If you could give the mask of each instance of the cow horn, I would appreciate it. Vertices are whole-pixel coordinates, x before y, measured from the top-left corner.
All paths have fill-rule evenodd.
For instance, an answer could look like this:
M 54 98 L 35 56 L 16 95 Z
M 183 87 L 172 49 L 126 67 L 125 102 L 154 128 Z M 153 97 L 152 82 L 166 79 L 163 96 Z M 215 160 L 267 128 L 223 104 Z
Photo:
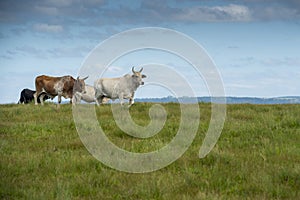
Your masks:
M 143 71 L 143 67 L 142 67 L 139 72 L 142 72 Z
M 90 76 L 86 76 L 86 77 L 81 80 L 85 80 Z
M 133 66 L 132 68 L 132 72 L 135 73 L 134 68 Z

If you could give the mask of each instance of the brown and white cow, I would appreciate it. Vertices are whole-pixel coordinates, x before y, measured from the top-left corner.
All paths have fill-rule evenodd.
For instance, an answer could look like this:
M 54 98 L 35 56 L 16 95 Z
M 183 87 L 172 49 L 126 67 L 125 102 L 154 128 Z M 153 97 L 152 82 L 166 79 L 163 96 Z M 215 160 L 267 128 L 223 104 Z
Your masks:
M 74 93 L 77 92 L 81 93 L 85 93 L 85 84 L 84 80 L 88 78 L 88 77 L 81 79 L 80 80 L 78 76 L 75 80 L 72 76 L 54 77 L 43 75 L 36 77 L 35 82 L 36 89 L 36 93 L 34 94 L 35 104 L 36 105 L 38 104 L 37 97 L 39 97 L 41 103 L 43 106 L 43 99 L 45 95 L 49 96 L 53 98 L 58 95 L 58 106 L 61 102 L 61 96 L 72 99 Z

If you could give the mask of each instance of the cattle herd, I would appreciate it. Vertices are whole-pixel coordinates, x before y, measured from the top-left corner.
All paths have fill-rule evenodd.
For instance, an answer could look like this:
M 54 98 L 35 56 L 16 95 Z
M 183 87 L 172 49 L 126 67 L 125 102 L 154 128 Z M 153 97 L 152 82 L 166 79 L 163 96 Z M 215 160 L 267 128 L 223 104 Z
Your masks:
M 138 87 L 144 84 L 142 79 L 147 77 L 142 72 L 143 68 L 136 72 L 132 66 L 132 74 L 127 74 L 121 77 L 115 78 L 101 78 L 94 81 L 94 86 L 86 85 L 85 80 L 89 77 L 81 78 L 77 77 L 75 80 L 72 76 L 53 77 L 44 75 L 38 76 L 35 79 L 35 91 L 28 89 L 24 89 L 21 91 L 19 103 L 25 104 L 30 102 L 34 100 L 36 106 L 39 102 L 42 106 L 45 100 L 52 99 L 57 96 L 58 98 L 58 106 L 60 105 L 62 96 L 65 98 L 69 98 L 71 103 L 75 105 L 81 102 L 81 100 L 89 103 L 94 102 L 99 106 L 100 104 L 105 103 L 110 99 L 114 100 L 119 99 L 122 106 L 124 98 L 129 100 L 129 107 L 134 103 L 134 94 Z

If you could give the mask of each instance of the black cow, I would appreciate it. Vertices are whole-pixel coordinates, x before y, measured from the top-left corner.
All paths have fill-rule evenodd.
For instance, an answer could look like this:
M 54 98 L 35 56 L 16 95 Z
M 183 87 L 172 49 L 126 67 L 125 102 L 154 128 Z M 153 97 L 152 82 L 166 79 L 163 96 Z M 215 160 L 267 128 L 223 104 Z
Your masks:
M 26 104 L 34 100 L 34 96 L 33 96 L 36 91 L 31 90 L 26 88 L 27 89 L 23 89 L 21 92 L 20 97 L 20 101 L 19 99 L 18 104 L 24 103 Z M 46 100 L 50 98 L 46 95 L 45 95 L 43 100 L 45 101 Z M 38 99 L 38 103 L 40 103 L 39 97 Z

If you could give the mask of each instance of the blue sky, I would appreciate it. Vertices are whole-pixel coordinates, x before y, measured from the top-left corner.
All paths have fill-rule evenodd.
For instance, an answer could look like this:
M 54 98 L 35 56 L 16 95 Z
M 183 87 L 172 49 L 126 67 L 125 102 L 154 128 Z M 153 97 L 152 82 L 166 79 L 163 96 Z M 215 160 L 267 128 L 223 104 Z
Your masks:
M 176 30 L 185 34 L 197 41 L 208 53 L 215 63 L 222 77 L 226 96 L 248 96 L 267 97 L 300 95 L 300 1 L 296 0 L 204 0 L 200 1 L 192 0 L 183 1 L 175 0 L 169 1 L 149 0 L 117 1 L 95 0 L 45 0 L 35 1 L 1 0 L 0 5 L 0 89 L 4 91 L 0 97 L 0 103 L 12 103 L 18 101 L 20 92 L 24 87 L 34 89 L 34 78 L 41 74 L 60 76 L 69 74 L 76 77 L 82 63 L 90 51 L 102 41 L 113 35 L 129 29 L 147 27 L 162 27 Z M 111 68 L 110 76 L 118 76 L 130 72 L 131 66 L 137 66 L 149 62 L 161 62 L 174 68 L 188 77 L 189 73 L 180 66 L 186 63 L 159 52 L 147 52 L 142 56 L 138 54 L 134 57 L 116 61 Z M 205 90 L 204 82 L 198 80 L 191 83 L 196 90 L 196 95 L 203 96 L 210 94 Z M 145 88 L 144 92 L 137 93 L 138 97 L 146 97 L 167 96 L 167 93 L 159 92 L 153 95 L 153 90 Z M 93 79 L 87 82 L 92 83 Z

